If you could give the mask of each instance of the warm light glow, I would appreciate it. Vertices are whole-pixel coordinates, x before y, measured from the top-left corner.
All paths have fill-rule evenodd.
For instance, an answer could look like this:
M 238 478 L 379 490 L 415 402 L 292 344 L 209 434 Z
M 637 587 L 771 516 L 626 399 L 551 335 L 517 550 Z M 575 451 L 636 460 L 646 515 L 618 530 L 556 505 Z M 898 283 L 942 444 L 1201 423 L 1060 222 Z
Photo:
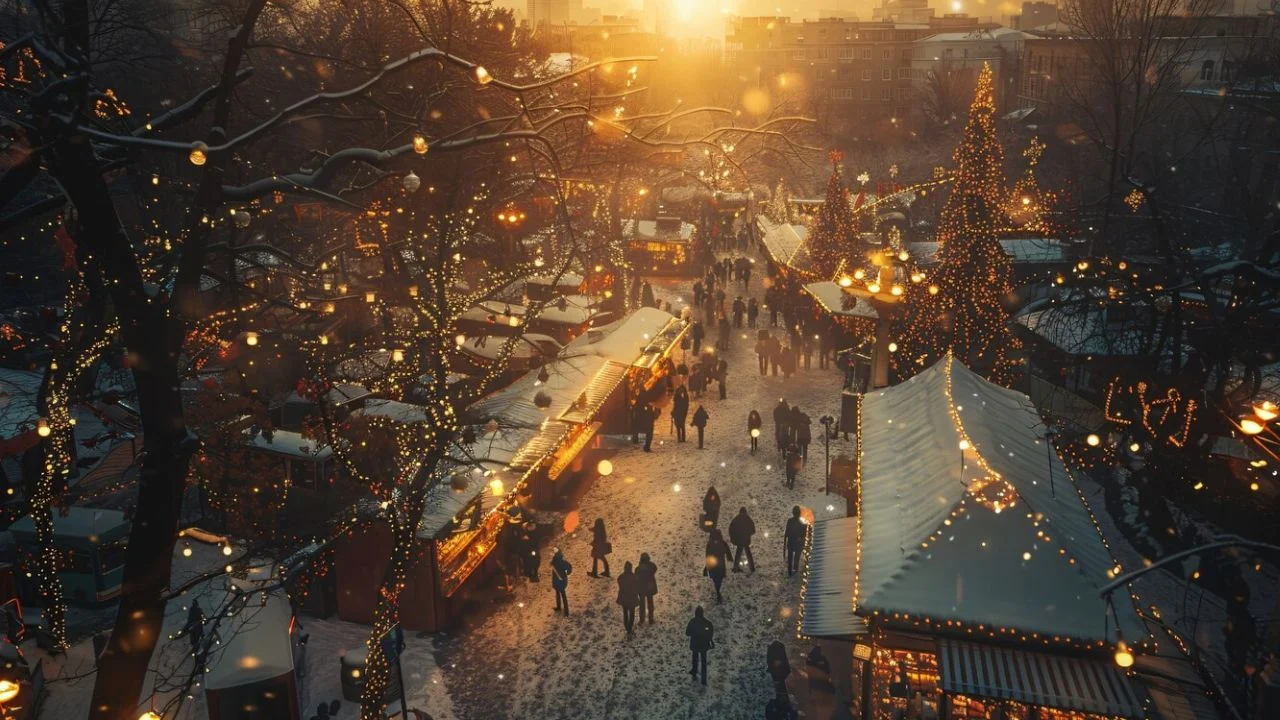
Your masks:
M 207 146 L 202 143 L 196 143 L 195 147 L 190 151 L 189 160 L 192 165 L 199 166 L 203 166 L 207 160 L 207 156 L 204 150 Z
M 888 350 L 892 353 L 897 352 L 898 346 L 896 342 L 890 342 L 888 346 Z
M 935 285 L 929 285 L 928 291 L 930 295 L 937 295 L 940 290 L 939 286 Z
M 903 290 L 902 286 L 894 284 L 896 285 L 891 286 L 890 291 L 891 295 L 896 296 L 900 296 L 903 294 Z
M 404 353 L 402 349 L 397 348 L 391 351 L 391 357 L 392 361 L 398 363 L 404 361 Z
M 0 703 L 6 703 L 14 699 L 20 693 L 20 685 L 11 681 L 6 679 L 0 681 Z
M 514 316 L 510 316 L 508 322 L 511 327 L 518 327 L 520 323 L 519 317 L 512 315 Z
M 413 147 L 413 151 L 417 154 L 422 155 L 427 153 L 429 148 L 428 142 L 424 135 L 420 134 L 414 135 L 412 143 Z
M 1136 453 L 1140 451 L 1141 447 L 1139 443 L 1135 442 L 1130 444 L 1129 449 L 1132 452 Z
M 842 276 L 839 280 L 838 284 L 843 288 L 847 288 L 851 286 L 853 281 L 849 276 Z
M 1245 418 L 1240 421 L 1239 425 L 1242 432 L 1247 435 L 1255 435 L 1259 434 L 1265 430 L 1265 426 L 1262 424 L 1251 418 Z
M 872 293 L 879 293 L 881 289 L 880 283 L 872 281 L 867 286 L 868 291 Z
M 612 474 L 613 468 L 611 461 L 604 459 L 597 464 L 597 471 L 600 476 L 606 477 Z
M 258 345 L 259 339 L 258 333 L 252 331 L 245 333 L 245 339 L 246 345 L 250 346 L 254 346 Z
M 1100 437 L 1096 434 L 1089 434 L 1086 439 L 1087 444 L 1092 447 L 1097 447 L 1100 443 Z
M 862 280 L 865 276 L 865 271 L 861 269 L 856 269 L 853 276 L 855 280 Z
M 461 334 L 460 334 L 455 337 L 455 342 L 458 347 L 460 347 L 464 345 L 466 341 L 466 336 Z
M 233 552 L 233 547 L 229 544 L 225 544 L 222 548 L 222 554 L 225 556 L 230 556 Z
M 475 71 L 475 76 L 478 82 L 482 85 L 487 85 L 494 79 L 484 66 L 476 66 Z
M 1280 410 L 1274 402 L 1268 400 L 1254 406 L 1253 409 L 1256 416 L 1262 420 L 1268 422 L 1280 417 Z
M 49 437 L 52 431 L 46 420 L 42 418 L 37 421 L 37 434 L 41 437 Z
M 1114 660 L 1117 666 L 1123 669 L 1126 669 L 1133 666 L 1135 659 L 1132 653 L 1125 642 L 1122 640 L 1117 644 L 1114 656 Z
M 504 482 L 499 478 L 494 478 L 489 483 L 489 487 L 492 493 L 496 497 L 501 497 L 504 493 Z
M 966 451 L 970 449 L 971 445 L 967 439 L 961 439 L 958 444 L 959 449 L 962 451 Z
M 371 290 L 365 292 L 365 299 L 366 303 L 373 304 L 376 300 L 376 292 Z
M 759 428 L 753 428 L 750 432 L 751 438 L 758 438 L 761 434 Z

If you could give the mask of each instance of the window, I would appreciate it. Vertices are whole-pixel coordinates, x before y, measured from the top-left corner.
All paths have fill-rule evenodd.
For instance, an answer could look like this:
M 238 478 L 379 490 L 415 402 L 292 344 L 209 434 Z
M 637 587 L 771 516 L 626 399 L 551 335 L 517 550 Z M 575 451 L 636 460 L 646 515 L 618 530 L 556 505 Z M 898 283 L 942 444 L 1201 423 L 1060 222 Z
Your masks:
M 903 67 L 898 68 L 898 80 L 909 80 L 912 76 L 912 72 L 911 68 Z
M 1214 66 L 1215 64 L 1213 60 L 1205 60 L 1202 64 L 1200 76 L 1200 80 L 1213 80 Z
M 1221 74 L 1220 79 L 1223 81 L 1231 81 L 1233 72 L 1233 62 L 1225 59 L 1221 68 Z
M 948 59 L 952 58 L 953 54 L 953 48 L 946 48 L 943 53 L 943 57 Z
M 882 89 L 881 96 L 881 100 L 882 104 L 889 104 L 892 100 L 891 92 L 891 88 L 886 87 Z
M 794 49 L 791 54 L 792 60 L 805 60 L 805 51 L 802 49 Z
M 839 59 L 853 59 L 854 55 L 853 47 L 840 47 L 839 50 Z
M 862 100 L 865 102 L 871 102 L 873 98 L 872 92 L 870 88 L 864 88 L 862 94 Z
M 872 52 L 870 48 L 862 48 L 862 59 L 867 60 L 872 59 Z
M 832 88 L 829 92 L 829 97 L 834 100 L 852 100 L 854 96 L 853 89 L 851 88 Z
M 882 71 L 881 76 L 882 80 L 887 81 L 892 79 L 893 75 L 892 68 L 886 65 L 882 67 Z
M 882 60 L 892 60 L 892 50 L 889 48 L 884 48 L 882 51 Z
M 862 72 L 862 79 L 864 82 L 868 82 L 872 80 L 872 71 L 869 69 L 864 69 Z

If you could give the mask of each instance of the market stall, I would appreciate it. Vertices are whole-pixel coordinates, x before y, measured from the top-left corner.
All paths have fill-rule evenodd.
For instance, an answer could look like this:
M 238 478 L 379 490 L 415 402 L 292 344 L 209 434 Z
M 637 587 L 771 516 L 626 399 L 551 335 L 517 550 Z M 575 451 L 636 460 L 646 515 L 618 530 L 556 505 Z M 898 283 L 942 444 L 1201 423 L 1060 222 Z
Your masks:
M 696 227 L 678 217 L 659 217 L 653 220 L 623 220 L 622 229 L 627 249 L 627 255 L 639 273 L 647 275 L 670 275 L 683 276 L 698 273 L 695 243 Z
M 679 345 L 689 326 L 686 322 L 664 311 L 653 308 L 642 308 L 613 323 L 595 328 L 568 345 L 563 353 L 565 357 L 594 356 L 627 365 L 626 407 L 649 400 L 654 388 L 671 370 L 672 363 L 664 362 Z M 611 416 L 603 419 L 609 427 L 616 428 L 618 418 Z
M 53 512 L 53 549 L 61 555 L 58 575 L 69 605 L 81 607 L 99 607 L 113 601 L 119 595 L 123 578 L 124 559 L 131 524 L 122 511 L 76 506 L 68 506 Z M 27 606 L 36 607 L 42 606 L 41 596 L 32 576 L 41 549 L 36 537 L 34 524 L 30 516 L 24 516 L 8 527 L 16 539 L 21 572 L 17 574 L 20 597 Z
M 1139 689 L 1109 661 L 1117 647 L 1143 649 L 1151 638 L 1130 596 L 1118 591 L 1110 604 L 1099 593 L 1109 576 L 1122 570 L 1109 551 L 1084 498 L 1046 440 L 1039 415 L 1025 396 L 988 382 L 949 357 L 900 385 L 866 394 L 859 403 L 855 518 L 818 523 L 807 564 L 802 633 L 846 641 L 855 660 L 852 681 L 863 719 L 903 717 L 1044 719 L 1145 718 Z

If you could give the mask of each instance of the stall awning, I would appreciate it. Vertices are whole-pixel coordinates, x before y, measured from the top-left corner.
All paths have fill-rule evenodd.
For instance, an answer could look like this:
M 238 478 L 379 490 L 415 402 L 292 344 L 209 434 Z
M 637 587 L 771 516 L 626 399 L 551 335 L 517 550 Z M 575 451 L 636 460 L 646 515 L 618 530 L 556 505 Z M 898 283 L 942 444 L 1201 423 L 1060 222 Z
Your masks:
M 848 638 L 867 633 L 865 621 L 853 612 L 853 593 L 856 557 L 857 518 L 849 517 L 826 520 L 814 524 L 808 560 L 805 596 L 803 601 L 801 631 L 809 637 Z
M 615 389 L 626 376 L 629 369 L 628 365 L 611 360 L 606 362 L 592 378 L 577 399 L 557 417 L 561 421 L 580 424 L 590 422 Z
M 938 663 L 942 689 L 947 692 L 996 699 L 1007 699 L 1032 705 L 1129 718 L 1144 718 L 1142 706 L 1129 680 L 1112 666 L 1101 661 L 942 639 L 939 643 Z

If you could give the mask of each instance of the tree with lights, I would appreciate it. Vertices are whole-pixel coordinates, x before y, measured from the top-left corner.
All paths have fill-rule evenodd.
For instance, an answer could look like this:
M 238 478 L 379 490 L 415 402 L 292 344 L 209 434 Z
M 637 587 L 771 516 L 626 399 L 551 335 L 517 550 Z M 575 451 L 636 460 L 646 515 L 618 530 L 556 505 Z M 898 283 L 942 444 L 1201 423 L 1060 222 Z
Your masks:
M 831 151 L 830 158 L 832 169 L 824 202 L 816 214 L 809 228 L 808 247 L 814 273 L 826 278 L 834 277 L 852 258 L 856 252 L 857 228 L 847 189 L 843 181 L 840 165 L 843 155 L 837 151 Z
M 768 203 L 764 206 L 764 214 L 775 223 L 787 223 L 791 221 L 790 194 L 783 180 L 779 180 Z
M 963 138 L 953 154 L 956 164 L 951 193 L 942 210 L 938 235 L 938 261 L 927 283 L 911 284 L 904 313 L 899 317 L 900 350 L 896 357 L 899 377 L 910 377 L 949 353 L 993 381 L 1009 384 L 1017 361 L 1012 352 L 1019 346 L 1008 323 L 1009 314 L 1003 305 L 1012 292 L 1012 266 L 999 241 L 998 232 L 1007 195 L 1004 184 L 1003 153 L 994 128 L 995 108 L 990 67 L 983 65 Z

